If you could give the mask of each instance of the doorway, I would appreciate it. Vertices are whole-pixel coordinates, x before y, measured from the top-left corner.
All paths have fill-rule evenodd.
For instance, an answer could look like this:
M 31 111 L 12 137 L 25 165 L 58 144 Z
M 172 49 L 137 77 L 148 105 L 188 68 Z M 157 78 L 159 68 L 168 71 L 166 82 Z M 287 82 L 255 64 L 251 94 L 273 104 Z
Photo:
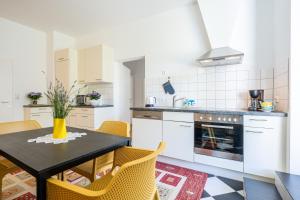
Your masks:
M 130 69 L 131 75 L 131 81 L 132 93 L 130 101 L 130 107 L 143 107 L 145 104 L 145 57 L 141 57 L 143 58 L 134 59 L 124 62 L 123 61 L 123 65 Z
M 0 92 L 1 90 L 0 99 L 0 122 L 5 122 L 14 120 L 13 119 L 13 70 L 12 63 L 9 61 L 4 60 L 0 60 Z

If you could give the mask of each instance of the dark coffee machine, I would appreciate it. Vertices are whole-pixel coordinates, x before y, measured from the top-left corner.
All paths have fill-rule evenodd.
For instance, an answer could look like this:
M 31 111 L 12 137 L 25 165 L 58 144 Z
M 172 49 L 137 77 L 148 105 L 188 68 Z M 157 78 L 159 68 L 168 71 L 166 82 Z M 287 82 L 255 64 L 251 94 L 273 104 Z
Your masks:
M 249 94 L 251 99 L 250 100 L 250 104 L 248 110 L 253 111 L 257 111 L 262 109 L 261 104 L 264 100 L 264 90 L 249 90 Z

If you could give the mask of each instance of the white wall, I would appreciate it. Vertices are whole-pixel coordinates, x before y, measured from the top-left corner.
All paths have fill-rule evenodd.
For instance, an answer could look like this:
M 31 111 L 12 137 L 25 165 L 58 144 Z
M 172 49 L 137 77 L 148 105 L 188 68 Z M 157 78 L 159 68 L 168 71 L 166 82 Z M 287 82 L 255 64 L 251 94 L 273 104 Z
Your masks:
M 290 136 L 289 141 L 290 141 L 289 168 L 290 172 L 296 174 L 300 175 L 300 161 L 299 157 L 300 147 L 299 143 L 300 139 L 299 129 L 300 101 L 300 96 L 299 89 L 300 81 L 299 77 L 300 71 L 300 59 L 299 55 L 300 49 L 300 26 L 299 21 L 300 15 L 299 11 L 300 5 L 300 0 L 291 0 L 291 49 L 290 72 L 290 129 Z
M 111 29 L 103 30 L 97 33 L 78 38 L 77 43 L 78 47 L 84 47 L 91 46 L 98 43 L 103 43 L 113 47 L 115 51 L 115 57 L 117 61 L 127 60 L 131 58 L 141 57 L 146 55 L 146 76 L 154 76 L 161 75 L 162 71 L 180 73 L 186 70 L 197 70 L 197 64 L 193 61 L 208 49 L 209 45 L 203 25 L 200 13 L 198 6 L 195 4 L 193 5 L 185 6 L 160 14 L 134 22 L 120 26 Z
M 46 74 L 45 76 L 47 65 L 47 37 L 46 33 L 30 28 L 2 18 L 0 18 L 0 59 L 11 60 L 13 65 L 14 75 L 14 95 L 13 100 L 14 106 L 14 120 L 23 120 L 23 105 L 31 102 L 26 97 L 27 93 L 34 91 L 39 92 L 46 92 Z M 39 103 L 45 103 L 47 99 L 43 98 Z

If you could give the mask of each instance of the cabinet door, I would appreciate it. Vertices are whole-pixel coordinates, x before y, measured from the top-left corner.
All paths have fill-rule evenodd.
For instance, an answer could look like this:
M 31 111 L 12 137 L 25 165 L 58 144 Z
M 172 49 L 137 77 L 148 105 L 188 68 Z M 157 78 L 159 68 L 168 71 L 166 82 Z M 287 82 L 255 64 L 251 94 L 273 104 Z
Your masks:
M 78 82 L 81 83 L 85 83 L 86 81 L 86 70 L 87 72 L 86 63 L 86 49 L 82 49 L 78 50 Z
M 77 120 L 77 115 L 75 114 L 70 114 L 68 118 L 68 126 L 74 127 L 78 127 Z
M 69 49 L 61 49 L 63 50 L 59 50 L 55 52 L 55 61 L 61 61 L 68 60 L 70 56 L 70 54 L 69 56 L 70 52 Z
M 68 89 L 70 86 L 70 80 L 69 76 L 70 72 L 69 67 L 69 61 L 67 60 L 65 61 L 55 62 L 55 78 L 62 82 L 63 86 Z
M 88 129 L 90 127 L 92 126 L 90 125 L 92 120 L 91 117 L 91 116 L 84 114 L 78 114 L 77 117 L 77 123 L 79 127 L 79 128 Z
M 158 145 L 162 140 L 162 120 L 153 120 L 147 119 L 133 118 L 132 121 L 132 145 L 136 147 L 144 148 L 149 149 L 156 149 Z
M 98 82 L 102 80 L 102 55 L 101 50 L 102 52 L 101 46 L 95 46 L 97 47 L 93 47 L 86 49 L 86 69 L 87 67 L 86 74 L 86 78 L 87 82 Z
M 168 121 L 164 121 L 163 124 L 163 141 L 166 142 L 166 148 L 163 154 L 163 155 L 175 158 L 189 161 L 193 161 L 193 157 L 194 135 L 194 123 L 180 122 Z
M 246 127 L 244 133 L 244 172 L 247 173 L 265 177 L 274 178 L 274 171 L 280 171 L 284 170 L 284 145 L 285 141 L 278 130 L 270 129 L 254 128 Z
M 32 114 L 31 114 L 30 118 L 31 120 L 35 120 L 44 128 L 53 126 L 53 118 L 52 113 L 34 113 Z

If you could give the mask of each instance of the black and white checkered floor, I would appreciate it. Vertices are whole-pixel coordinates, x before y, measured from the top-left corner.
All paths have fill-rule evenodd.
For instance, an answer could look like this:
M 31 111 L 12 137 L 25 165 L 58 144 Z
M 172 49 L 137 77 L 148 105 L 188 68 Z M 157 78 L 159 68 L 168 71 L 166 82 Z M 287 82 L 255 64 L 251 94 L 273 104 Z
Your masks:
M 210 175 L 209 175 L 207 180 L 201 200 L 244 200 L 243 182 L 231 179 L 218 176 Z

